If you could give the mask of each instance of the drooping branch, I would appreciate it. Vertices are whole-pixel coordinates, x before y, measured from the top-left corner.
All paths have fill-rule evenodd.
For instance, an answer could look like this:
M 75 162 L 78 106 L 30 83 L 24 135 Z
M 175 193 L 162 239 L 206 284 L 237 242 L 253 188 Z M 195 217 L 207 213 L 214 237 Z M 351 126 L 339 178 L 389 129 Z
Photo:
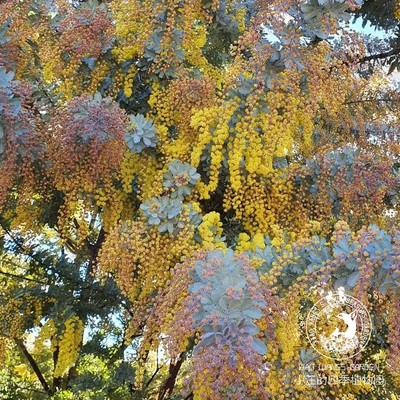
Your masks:
M 44 390 L 47 394 L 51 395 L 54 394 L 44 377 L 39 367 L 34 359 L 27 349 L 22 339 L 21 339 L 16 338 L 15 341 L 18 346 L 21 350 L 27 360 L 35 373 Z

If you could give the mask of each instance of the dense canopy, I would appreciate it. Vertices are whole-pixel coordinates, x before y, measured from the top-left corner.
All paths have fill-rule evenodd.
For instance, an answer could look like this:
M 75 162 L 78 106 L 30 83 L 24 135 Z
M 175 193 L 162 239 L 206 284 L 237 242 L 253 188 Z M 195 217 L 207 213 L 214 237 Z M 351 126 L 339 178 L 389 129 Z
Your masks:
M 0 399 L 194 399 L 198 400 L 241 399 L 400 399 L 400 143 L 399 136 L 400 2 L 396 0 L 161 0 L 70 1 L 66 0 L 4 0 L 0 2 Z M 358 300 L 370 315 L 372 326 L 368 343 L 357 353 L 338 358 L 338 347 L 328 347 L 323 355 L 311 342 L 305 327 L 314 304 L 338 291 Z M 338 319 L 328 319 L 321 334 L 339 337 L 354 322 L 344 308 Z

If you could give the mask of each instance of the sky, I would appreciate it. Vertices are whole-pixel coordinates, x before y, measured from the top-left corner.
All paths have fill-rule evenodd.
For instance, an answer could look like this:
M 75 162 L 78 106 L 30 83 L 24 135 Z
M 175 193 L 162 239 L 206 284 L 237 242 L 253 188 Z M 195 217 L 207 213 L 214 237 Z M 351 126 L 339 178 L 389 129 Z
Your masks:
M 357 31 L 367 34 L 369 34 L 378 38 L 384 39 L 389 37 L 390 35 L 383 30 L 379 30 L 374 28 L 368 21 L 365 27 L 362 26 L 363 22 L 362 18 L 359 18 L 355 21 L 351 21 L 350 23 L 350 27 Z

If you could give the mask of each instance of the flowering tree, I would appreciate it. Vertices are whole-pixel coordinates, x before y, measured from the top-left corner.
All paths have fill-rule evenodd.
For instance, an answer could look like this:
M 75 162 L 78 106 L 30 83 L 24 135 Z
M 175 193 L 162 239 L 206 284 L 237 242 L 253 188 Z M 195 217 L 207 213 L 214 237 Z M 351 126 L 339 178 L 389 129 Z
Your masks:
M 349 29 L 350 12 L 388 29 L 398 24 L 399 3 L 375 15 L 370 0 L 362 7 L 362 0 L 273 0 L 269 1 L 201 0 L 114 0 L 98 2 L 55 0 L 7 0 L 0 3 L 0 393 L 3 399 L 286 399 L 397 399 L 400 391 L 400 233 L 398 220 L 400 187 L 399 96 L 395 80 L 388 78 L 386 63 L 394 71 L 399 52 Z M 306 314 L 322 296 L 339 288 L 360 301 L 371 315 L 372 335 L 365 349 L 344 361 L 316 352 L 303 327 Z M 341 371 L 356 364 L 373 366 L 379 380 L 338 381 Z M 301 374 L 312 364 L 323 362 L 332 368 Z

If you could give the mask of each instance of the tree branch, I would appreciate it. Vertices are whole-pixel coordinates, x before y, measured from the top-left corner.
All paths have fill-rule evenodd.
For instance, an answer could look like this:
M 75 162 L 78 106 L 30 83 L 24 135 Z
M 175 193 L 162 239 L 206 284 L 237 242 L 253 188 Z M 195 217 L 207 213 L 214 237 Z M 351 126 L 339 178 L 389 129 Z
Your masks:
M 36 362 L 28 351 L 22 339 L 14 338 L 16 339 L 14 339 L 16 343 L 21 350 L 27 360 L 35 373 L 42 386 L 44 390 L 48 395 L 52 395 L 54 393 L 53 392 L 42 374 Z
M 156 363 L 156 368 L 154 372 L 148 381 L 147 380 L 146 387 L 150 387 L 149 386 L 156 376 L 159 371 L 163 367 L 159 365 L 159 351 L 157 346 Z
M 87 243 L 90 252 L 89 265 L 89 266 L 86 273 L 86 279 L 91 275 L 95 266 L 99 252 L 104 241 L 106 237 L 106 233 L 102 227 L 99 232 L 98 237 L 95 243 L 93 244 Z
M 360 63 L 364 63 L 370 61 L 379 60 L 383 59 L 396 55 L 400 54 L 400 48 L 396 49 L 393 49 L 389 51 L 371 55 L 367 56 L 365 56 L 359 60 Z
M 167 379 L 165 380 L 160 389 L 158 397 L 158 400 L 162 400 L 167 396 L 171 395 L 175 386 L 177 376 L 180 369 L 183 363 L 185 357 L 185 353 L 182 353 L 179 358 L 177 362 L 174 364 L 171 362 L 169 369 L 169 375 Z
M 379 98 L 375 98 L 377 99 L 372 99 L 356 100 L 348 101 L 343 104 L 347 104 L 346 105 L 352 104 L 367 103 L 382 102 L 386 102 L 391 103 L 400 102 L 400 99 L 391 99 Z
M 11 277 L 18 279 L 24 280 L 28 281 L 42 284 L 47 285 L 47 283 L 45 282 L 23 276 L 15 274 L 10 273 L 3 271 L 0 270 L 0 274 L 3 275 Z
M 23 253 L 23 254 L 27 256 L 37 263 L 38 266 L 42 265 L 42 261 L 38 259 L 32 254 L 31 253 L 31 249 L 24 248 L 26 247 L 20 243 L 19 242 L 13 235 L 9 229 L 4 226 L 0 223 L 1 228 L 2 228 L 12 241 Z
M 53 376 L 52 389 L 53 393 L 54 392 L 61 387 L 61 383 L 62 377 L 59 377 Z M 58 344 L 53 352 L 53 358 L 54 372 L 55 370 L 58 362 L 59 354 L 59 347 Z

